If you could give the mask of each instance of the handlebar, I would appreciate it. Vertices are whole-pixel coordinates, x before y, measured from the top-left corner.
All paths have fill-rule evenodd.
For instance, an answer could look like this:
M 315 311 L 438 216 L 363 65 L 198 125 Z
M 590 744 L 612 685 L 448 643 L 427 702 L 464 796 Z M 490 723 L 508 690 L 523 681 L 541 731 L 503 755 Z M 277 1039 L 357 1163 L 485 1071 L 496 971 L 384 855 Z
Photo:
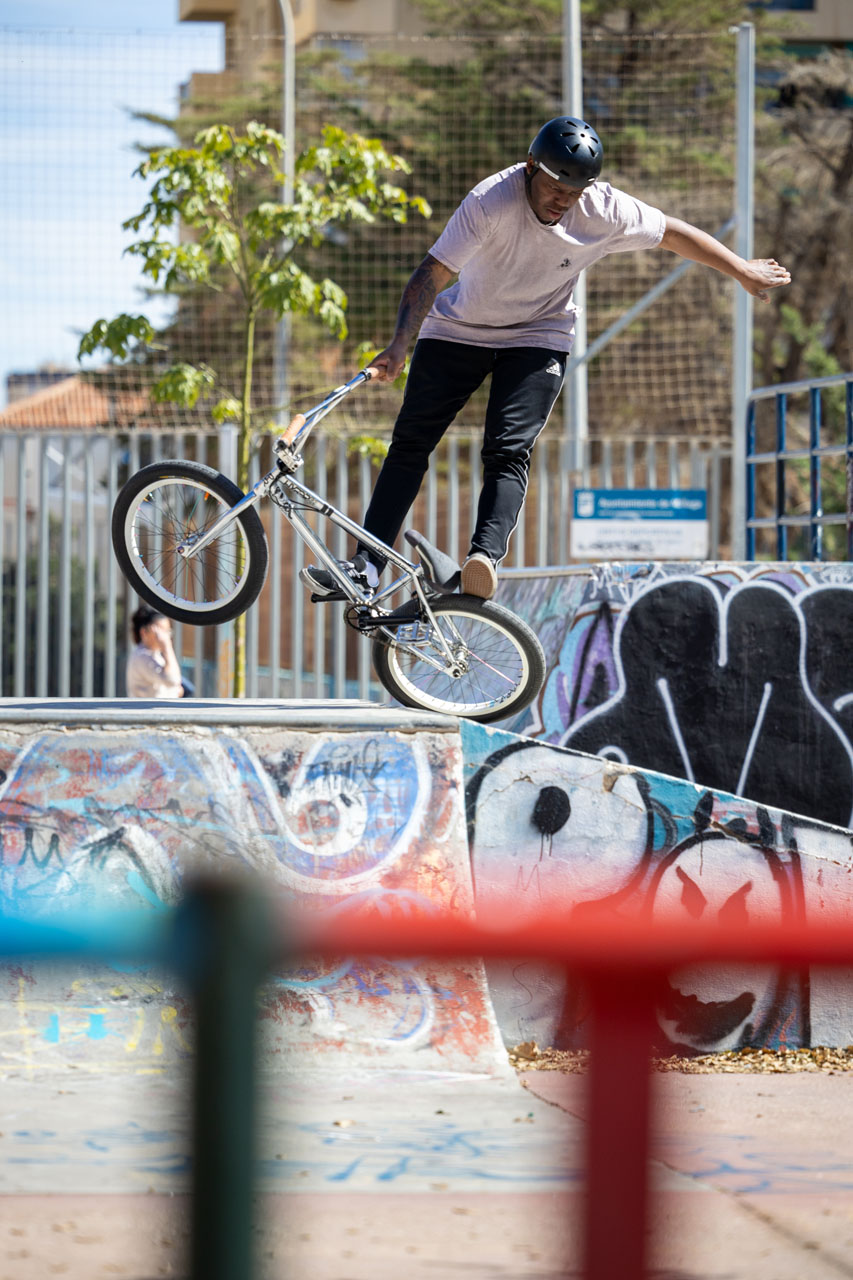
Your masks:
M 358 373 L 346 383 L 336 388 L 327 395 L 324 400 L 305 413 L 297 413 L 291 420 L 288 426 L 278 441 L 289 449 L 299 440 L 307 436 L 311 429 L 347 395 L 356 387 L 378 375 L 376 369 L 369 367 Z

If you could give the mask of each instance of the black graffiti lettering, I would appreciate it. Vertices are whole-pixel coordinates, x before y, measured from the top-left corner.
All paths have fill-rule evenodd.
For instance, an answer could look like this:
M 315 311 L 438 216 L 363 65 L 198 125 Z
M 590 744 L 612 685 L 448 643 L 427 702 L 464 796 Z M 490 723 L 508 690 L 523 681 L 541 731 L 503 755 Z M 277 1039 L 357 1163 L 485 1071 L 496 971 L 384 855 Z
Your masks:
M 612 657 L 621 677 L 619 690 L 601 706 L 584 700 L 582 717 L 570 723 L 561 745 L 597 755 L 615 747 L 629 764 L 696 781 L 709 789 L 745 795 L 758 804 L 790 811 L 847 828 L 853 816 L 853 750 L 844 729 L 853 721 L 853 668 L 849 638 L 853 617 L 853 590 L 831 587 L 807 594 L 802 602 L 771 583 L 751 582 L 725 592 L 705 576 L 667 580 L 641 592 L 623 611 Z M 589 690 L 602 660 L 601 648 L 590 639 L 582 654 L 586 662 L 574 676 L 574 689 Z M 605 636 L 600 620 L 592 627 L 598 641 Z
M 387 769 L 387 762 L 383 757 L 378 740 L 370 739 L 362 748 L 360 754 L 354 755 L 349 747 L 344 746 L 337 748 L 320 760 L 312 762 L 306 770 L 306 778 L 308 782 L 321 781 L 327 784 L 343 781 L 362 788 L 365 784 L 372 788 L 376 781 Z

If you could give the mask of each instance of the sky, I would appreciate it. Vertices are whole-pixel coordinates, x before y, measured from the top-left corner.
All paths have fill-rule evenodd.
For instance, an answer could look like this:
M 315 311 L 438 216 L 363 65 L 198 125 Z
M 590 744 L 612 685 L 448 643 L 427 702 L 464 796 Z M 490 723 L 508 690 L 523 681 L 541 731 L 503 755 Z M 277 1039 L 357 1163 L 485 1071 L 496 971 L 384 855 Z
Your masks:
M 223 25 L 177 22 L 178 0 L 5 0 L 0 14 L 0 322 L 0 404 L 6 403 L 6 379 L 10 372 L 29 372 L 50 364 L 75 369 L 79 337 L 97 318 L 144 310 L 156 323 L 166 314 L 143 298 L 137 261 L 122 254 L 132 237 L 121 229 L 122 221 L 140 210 L 147 194 L 144 181 L 131 175 L 141 159 L 134 147 L 139 143 L 169 143 L 170 132 L 131 118 L 130 111 L 151 111 L 170 118 L 178 113 L 180 88 L 194 72 L 222 70 Z

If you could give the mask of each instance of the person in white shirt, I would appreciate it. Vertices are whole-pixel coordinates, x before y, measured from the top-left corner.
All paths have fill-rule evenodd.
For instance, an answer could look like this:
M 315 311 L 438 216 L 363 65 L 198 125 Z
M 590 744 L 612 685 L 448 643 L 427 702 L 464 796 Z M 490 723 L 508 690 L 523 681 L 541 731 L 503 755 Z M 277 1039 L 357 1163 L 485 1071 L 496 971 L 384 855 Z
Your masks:
M 135 644 L 128 656 L 126 668 L 126 688 L 128 697 L 146 699 L 169 699 L 190 696 L 194 690 L 190 682 L 183 680 L 172 640 L 172 625 L 169 619 L 147 605 L 141 605 L 132 616 L 132 627 Z
M 392 342 L 370 362 L 380 382 L 391 382 L 401 373 L 411 341 L 416 338 L 404 399 L 364 522 L 365 529 L 392 545 L 418 492 L 431 453 L 463 405 L 490 374 L 491 380 L 482 451 L 483 479 L 470 552 L 461 570 L 462 591 L 489 599 L 497 588 L 497 566 L 505 555 L 525 498 L 531 450 L 558 397 L 574 335 L 573 291 L 580 272 L 608 254 L 660 247 L 734 277 L 748 293 L 766 301 L 769 290 L 790 282 L 790 273 L 773 259 L 744 260 L 707 233 L 599 180 L 604 152 L 596 131 L 583 120 L 563 115 L 546 123 L 531 143 L 527 159 L 483 180 L 464 198 L 404 289 Z M 363 548 L 344 567 L 362 586 L 375 587 L 383 565 Z M 299 575 L 318 597 L 334 595 L 337 588 L 327 571 L 309 565 Z

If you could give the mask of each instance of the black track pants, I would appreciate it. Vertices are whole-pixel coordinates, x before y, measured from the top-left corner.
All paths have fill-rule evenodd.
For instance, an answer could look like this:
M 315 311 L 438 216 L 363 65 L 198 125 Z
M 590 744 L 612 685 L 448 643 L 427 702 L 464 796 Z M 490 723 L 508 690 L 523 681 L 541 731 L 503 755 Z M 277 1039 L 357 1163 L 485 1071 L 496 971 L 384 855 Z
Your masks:
M 365 529 L 389 545 L 393 544 L 417 495 L 432 452 L 462 407 L 488 376 L 492 375 L 481 454 L 483 469 L 482 484 L 471 551 L 484 553 L 497 563 L 504 557 L 526 495 L 530 457 L 533 444 L 545 425 L 562 385 L 567 354 L 535 347 L 490 348 L 424 338 L 416 343 L 403 402 L 364 521 Z

